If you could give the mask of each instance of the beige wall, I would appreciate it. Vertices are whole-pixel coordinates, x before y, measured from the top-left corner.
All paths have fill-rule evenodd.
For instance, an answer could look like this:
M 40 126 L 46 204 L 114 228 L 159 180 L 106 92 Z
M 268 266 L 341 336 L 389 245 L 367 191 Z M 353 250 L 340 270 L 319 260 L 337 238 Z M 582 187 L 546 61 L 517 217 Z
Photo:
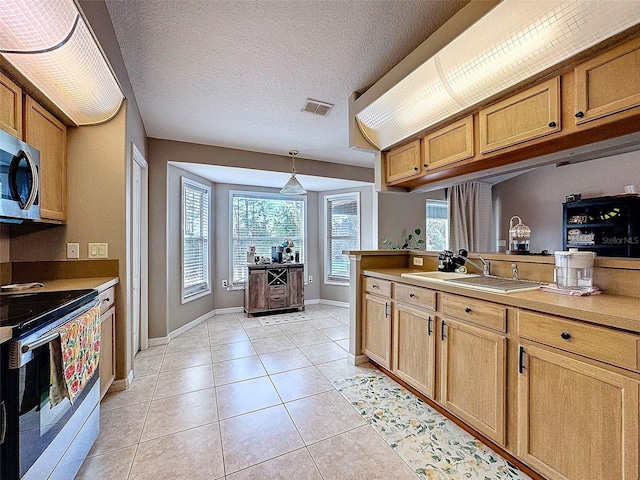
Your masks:
M 421 236 L 424 240 L 424 233 L 426 222 L 426 199 L 445 200 L 446 198 L 444 190 L 429 192 L 414 192 L 410 193 L 394 192 L 378 192 L 378 237 L 376 247 L 384 250 L 388 247 L 381 242 L 386 237 L 397 246 L 401 246 L 408 234 L 413 232 L 416 228 L 420 228 L 423 232 Z
M 567 194 L 582 193 L 583 198 L 606 196 L 623 193 L 625 185 L 634 184 L 640 189 L 640 150 L 605 158 L 559 167 L 553 165 L 545 166 L 493 186 L 494 221 L 497 239 L 508 239 L 509 219 L 514 215 L 520 216 L 523 222 L 531 228 L 531 251 L 536 252 L 546 249 L 552 253 L 556 250 L 562 250 L 562 205 Z

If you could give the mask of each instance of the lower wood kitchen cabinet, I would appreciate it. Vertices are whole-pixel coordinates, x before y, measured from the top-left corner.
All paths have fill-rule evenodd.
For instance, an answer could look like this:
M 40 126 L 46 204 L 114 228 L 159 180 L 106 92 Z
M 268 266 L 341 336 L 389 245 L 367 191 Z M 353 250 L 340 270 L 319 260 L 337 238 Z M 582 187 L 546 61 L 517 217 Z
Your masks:
M 363 321 L 362 328 L 362 344 L 363 352 L 372 360 L 384 368 L 391 369 L 392 317 L 391 282 L 365 277 L 363 282 L 364 286 L 362 305 L 362 317 Z
M 102 399 L 115 379 L 115 299 L 115 289 L 113 286 L 99 292 L 100 307 L 101 333 L 100 358 L 99 364 L 100 386 L 100 394 Z
M 505 444 L 506 412 L 506 335 L 496 332 L 446 318 L 441 321 L 441 340 L 440 377 L 441 392 L 440 403 L 448 410 L 486 436 L 500 444 Z
M 560 351 L 529 344 L 520 345 L 522 366 L 518 384 L 518 457 L 551 480 L 615 479 L 638 480 L 638 447 L 639 383 L 620 374 L 570 357 Z
M 477 297 L 411 285 L 364 274 L 361 298 L 363 352 L 370 360 L 384 368 L 480 434 L 484 436 L 549 480 L 640 480 L 640 337 L 637 333 L 501 303 Z
M 413 386 L 418 390 L 430 398 L 435 398 L 436 345 L 435 340 L 436 317 L 435 308 L 435 291 L 422 288 L 395 284 L 392 328 L 393 336 L 392 352 L 393 358 L 393 373 Z

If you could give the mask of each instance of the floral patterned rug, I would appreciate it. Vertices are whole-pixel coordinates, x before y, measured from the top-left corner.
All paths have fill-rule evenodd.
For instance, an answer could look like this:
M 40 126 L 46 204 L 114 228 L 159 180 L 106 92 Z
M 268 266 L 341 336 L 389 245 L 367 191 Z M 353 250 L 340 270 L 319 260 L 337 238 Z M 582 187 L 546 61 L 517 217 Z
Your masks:
M 524 480 L 530 478 L 488 447 L 381 372 L 371 370 L 371 373 L 361 374 L 334 382 L 335 387 L 359 412 L 414 471 L 420 479 L 431 480 L 472 479 L 489 480 L 513 479 Z

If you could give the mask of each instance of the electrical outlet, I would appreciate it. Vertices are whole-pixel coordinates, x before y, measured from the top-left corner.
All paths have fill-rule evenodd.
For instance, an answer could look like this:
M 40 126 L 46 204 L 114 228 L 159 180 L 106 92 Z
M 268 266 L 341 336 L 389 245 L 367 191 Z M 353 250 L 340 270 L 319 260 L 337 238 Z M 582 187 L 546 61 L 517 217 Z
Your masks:
M 500 247 L 506 247 L 506 240 L 502 239 L 499 239 L 497 242 L 497 246 Z
M 108 243 L 88 243 L 88 258 L 108 258 Z
M 226 280 L 222 280 L 222 288 L 228 288 L 228 281 Z
M 313 276 L 310 275 L 308 278 L 308 283 L 312 283 L 313 281 Z
M 78 259 L 79 257 L 79 243 L 67 243 L 67 258 L 70 259 Z
M 413 260 L 413 265 L 418 266 L 422 266 L 424 265 L 422 257 L 414 257 Z

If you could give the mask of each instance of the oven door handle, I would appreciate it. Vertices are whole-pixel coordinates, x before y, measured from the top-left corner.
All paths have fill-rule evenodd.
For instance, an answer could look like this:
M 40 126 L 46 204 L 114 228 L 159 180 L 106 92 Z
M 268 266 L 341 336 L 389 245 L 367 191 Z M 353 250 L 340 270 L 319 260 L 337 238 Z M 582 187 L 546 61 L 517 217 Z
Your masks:
M 60 333 L 56 330 L 48 333 L 31 342 L 23 344 L 21 348 L 21 353 L 24 354 L 28 353 L 31 350 L 35 349 L 52 341 L 59 337 Z

